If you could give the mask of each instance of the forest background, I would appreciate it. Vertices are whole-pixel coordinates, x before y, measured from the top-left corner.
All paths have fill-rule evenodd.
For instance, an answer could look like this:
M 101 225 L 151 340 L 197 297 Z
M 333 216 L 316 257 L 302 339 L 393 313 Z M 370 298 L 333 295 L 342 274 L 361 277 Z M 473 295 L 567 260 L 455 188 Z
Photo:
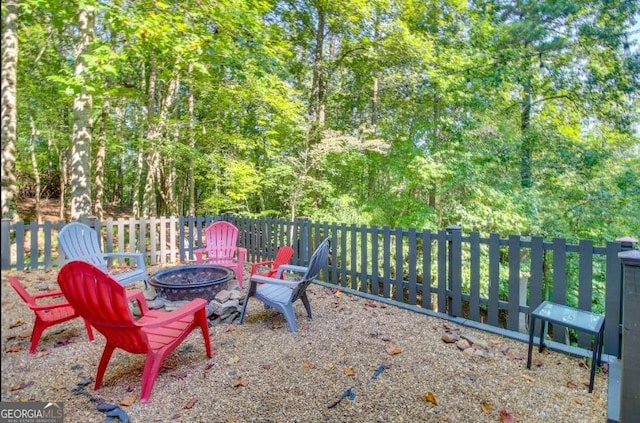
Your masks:
M 2 218 L 20 219 L 18 204 L 33 198 L 38 220 L 41 199 L 58 199 L 60 218 L 104 217 L 106 207 L 117 207 L 134 217 L 232 212 L 257 216 L 305 216 L 322 221 L 435 229 L 458 223 L 464 230 L 610 241 L 622 235 L 640 235 L 640 93 L 639 4 L 634 0 L 559 0 L 555 1 L 447 0 L 220 0 L 110 1 L 5 0 L 2 5 Z

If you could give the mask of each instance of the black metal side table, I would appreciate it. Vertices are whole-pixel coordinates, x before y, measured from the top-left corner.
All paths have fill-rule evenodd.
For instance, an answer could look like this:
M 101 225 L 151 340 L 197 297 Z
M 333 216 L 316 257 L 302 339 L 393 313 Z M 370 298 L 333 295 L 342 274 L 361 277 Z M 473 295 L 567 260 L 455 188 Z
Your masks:
M 549 323 L 556 324 L 587 333 L 595 335 L 595 339 L 592 351 L 592 358 L 589 388 L 590 394 L 593 390 L 596 366 L 600 364 L 602 354 L 604 335 L 604 327 L 605 317 L 602 315 L 583 310 L 576 309 L 568 306 L 554 303 L 547 301 L 543 301 L 531 314 L 527 364 L 527 368 L 531 367 L 535 323 L 536 319 L 540 319 L 541 323 L 539 343 L 539 352 L 542 352 L 544 347 L 544 335 L 545 325 Z

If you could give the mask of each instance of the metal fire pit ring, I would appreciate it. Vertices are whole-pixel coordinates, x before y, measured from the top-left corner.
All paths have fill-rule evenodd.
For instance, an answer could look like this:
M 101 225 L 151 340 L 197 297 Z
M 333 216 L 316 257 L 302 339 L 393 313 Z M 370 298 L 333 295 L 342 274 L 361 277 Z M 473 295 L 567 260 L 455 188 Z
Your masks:
M 230 269 L 223 266 L 208 264 L 201 265 L 192 265 L 178 266 L 159 271 L 150 278 L 150 284 L 155 288 L 158 295 L 170 301 L 191 300 L 195 298 L 203 298 L 208 301 L 212 300 L 218 292 L 228 288 L 230 283 L 235 277 L 234 272 Z

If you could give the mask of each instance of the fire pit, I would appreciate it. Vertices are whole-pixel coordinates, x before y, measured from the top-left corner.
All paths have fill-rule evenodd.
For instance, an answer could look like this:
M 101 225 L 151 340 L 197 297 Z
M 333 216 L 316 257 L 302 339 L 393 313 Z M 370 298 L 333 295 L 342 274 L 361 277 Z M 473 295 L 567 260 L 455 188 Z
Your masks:
M 150 279 L 150 284 L 155 288 L 158 295 L 170 301 L 190 300 L 196 298 L 203 298 L 209 301 L 213 299 L 217 293 L 229 287 L 229 283 L 235 276 L 233 271 L 225 267 L 217 265 L 188 265 L 184 266 L 177 266 L 166 270 L 162 270 L 154 274 Z

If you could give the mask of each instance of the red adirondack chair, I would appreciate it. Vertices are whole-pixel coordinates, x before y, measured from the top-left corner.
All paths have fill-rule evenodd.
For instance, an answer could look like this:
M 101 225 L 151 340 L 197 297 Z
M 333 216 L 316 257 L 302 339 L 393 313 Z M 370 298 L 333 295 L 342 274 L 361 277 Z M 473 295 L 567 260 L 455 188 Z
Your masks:
M 126 292 L 125 288 L 109 275 L 97 267 L 87 262 L 75 260 L 64 265 L 59 272 L 58 281 L 61 288 L 68 301 L 87 322 L 105 336 L 106 344 L 98 367 L 94 389 L 98 389 L 101 385 L 106 368 L 114 350 L 118 348 L 134 354 L 146 354 L 146 361 L 142 376 L 140 403 L 146 403 L 150 397 L 153 386 L 163 360 L 197 327 L 201 329 L 208 358 L 212 356 L 206 313 L 206 300 L 198 298 L 171 312 L 149 310 L 142 291 Z M 135 320 L 128 305 L 133 299 L 137 302 L 142 315 L 139 319 Z
M 252 264 L 251 272 L 251 276 L 255 275 L 255 274 L 271 278 L 275 276 L 280 265 L 288 264 L 294 254 L 293 248 L 289 246 L 283 246 L 278 249 L 274 260 L 269 260 L 258 262 Z M 268 269 L 264 270 L 265 267 L 268 267 Z M 284 277 L 283 273 L 280 277 Z M 258 270 L 263 270 L 259 273 Z
M 73 308 L 63 297 L 62 291 L 57 290 L 34 295 L 29 294 L 26 289 L 16 277 L 8 277 L 8 281 L 20 297 L 34 313 L 36 318 L 32 332 L 29 353 L 34 354 L 42 334 L 45 329 L 63 322 L 80 317 L 78 313 Z M 38 301 L 45 298 L 55 298 L 60 296 L 60 300 L 44 304 L 38 304 Z M 90 341 L 94 340 L 92 329 L 89 324 L 85 321 L 86 330 Z
M 247 249 L 237 246 L 238 234 L 238 228 L 229 222 L 223 221 L 217 221 L 210 225 L 205 230 L 205 247 L 193 250 L 196 257 L 196 263 L 200 264 L 205 263 L 221 265 L 233 269 L 240 286 L 243 287 L 243 278 L 244 264 L 247 253 Z

